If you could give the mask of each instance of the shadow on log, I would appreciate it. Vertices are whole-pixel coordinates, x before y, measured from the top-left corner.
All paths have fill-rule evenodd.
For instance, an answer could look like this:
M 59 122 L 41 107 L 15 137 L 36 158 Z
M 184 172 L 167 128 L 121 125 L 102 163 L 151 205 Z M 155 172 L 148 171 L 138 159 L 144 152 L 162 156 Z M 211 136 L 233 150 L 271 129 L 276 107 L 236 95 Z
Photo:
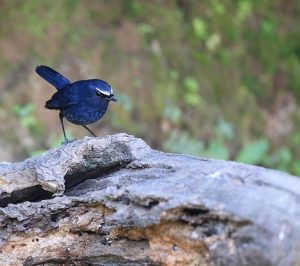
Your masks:
M 72 142 L 38 156 L 16 163 L 0 163 L 0 231 L 1 235 L 0 248 L 0 265 L 252 265 L 300 265 L 300 179 L 277 171 L 226 161 L 213 160 L 166 153 L 153 150 L 141 140 L 125 134 L 119 134 L 100 138 L 86 138 Z

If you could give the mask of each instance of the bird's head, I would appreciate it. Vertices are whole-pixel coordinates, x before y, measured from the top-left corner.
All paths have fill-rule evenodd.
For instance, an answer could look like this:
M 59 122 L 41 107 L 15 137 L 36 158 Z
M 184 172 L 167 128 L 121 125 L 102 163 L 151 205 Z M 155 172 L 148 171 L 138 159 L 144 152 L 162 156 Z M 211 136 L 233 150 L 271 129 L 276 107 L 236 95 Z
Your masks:
M 106 82 L 102 80 L 96 79 L 98 80 L 93 80 L 93 82 L 92 86 L 95 91 L 96 95 L 100 97 L 102 97 L 108 100 L 109 101 L 117 102 L 118 100 L 114 97 L 113 90 L 111 86 L 111 85 Z

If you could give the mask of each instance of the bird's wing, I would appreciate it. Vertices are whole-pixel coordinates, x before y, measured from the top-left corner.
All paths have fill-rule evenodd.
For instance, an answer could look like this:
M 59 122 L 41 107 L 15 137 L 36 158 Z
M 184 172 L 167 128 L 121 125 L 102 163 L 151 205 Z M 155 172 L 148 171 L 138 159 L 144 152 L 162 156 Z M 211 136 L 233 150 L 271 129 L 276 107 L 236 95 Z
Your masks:
M 70 81 L 62 75 L 56 71 L 51 68 L 47 66 L 42 65 L 36 67 L 36 71 L 40 76 L 46 80 L 51 84 L 57 88 L 59 90 L 63 88 L 67 85 L 70 84 Z
M 79 103 L 80 98 L 78 94 L 78 90 L 71 85 L 72 86 L 68 86 L 63 89 L 58 91 L 53 95 L 51 99 L 46 102 L 46 106 L 45 107 L 49 109 L 57 109 L 61 110 L 66 109 L 70 107 Z

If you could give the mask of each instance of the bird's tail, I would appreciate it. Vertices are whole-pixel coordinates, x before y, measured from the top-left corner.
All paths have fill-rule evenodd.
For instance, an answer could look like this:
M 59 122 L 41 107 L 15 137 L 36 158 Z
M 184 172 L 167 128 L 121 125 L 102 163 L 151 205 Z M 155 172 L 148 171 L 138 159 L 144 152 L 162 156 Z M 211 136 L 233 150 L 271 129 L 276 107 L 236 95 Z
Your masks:
M 36 69 L 37 74 L 38 74 L 47 81 L 54 86 L 59 90 L 66 86 L 66 85 L 70 84 L 70 81 L 62 75 L 56 71 L 51 68 L 47 66 L 41 65 L 42 66 L 37 66 Z

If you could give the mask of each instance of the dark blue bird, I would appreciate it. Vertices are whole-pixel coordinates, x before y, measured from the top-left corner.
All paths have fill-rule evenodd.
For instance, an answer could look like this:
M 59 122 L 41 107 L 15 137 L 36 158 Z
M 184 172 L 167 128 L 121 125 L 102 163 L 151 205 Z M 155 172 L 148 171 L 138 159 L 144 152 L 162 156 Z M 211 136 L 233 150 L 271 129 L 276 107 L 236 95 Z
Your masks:
M 45 107 L 51 109 L 60 110 L 59 116 L 64 134 L 65 142 L 68 142 L 65 132 L 63 120 L 64 117 L 72 123 L 83 126 L 86 129 L 94 136 L 96 136 L 86 125 L 93 123 L 100 119 L 106 112 L 110 101 L 117 101 L 114 96 L 112 87 L 105 81 L 98 79 L 82 80 L 72 83 L 61 74 L 49 67 L 41 65 L 43 66 L 37 66 L 36 71 L 40 76 L 46 80 L 56 88 L 57 92 L 53 95 L 51 99 L 47 101 Z

